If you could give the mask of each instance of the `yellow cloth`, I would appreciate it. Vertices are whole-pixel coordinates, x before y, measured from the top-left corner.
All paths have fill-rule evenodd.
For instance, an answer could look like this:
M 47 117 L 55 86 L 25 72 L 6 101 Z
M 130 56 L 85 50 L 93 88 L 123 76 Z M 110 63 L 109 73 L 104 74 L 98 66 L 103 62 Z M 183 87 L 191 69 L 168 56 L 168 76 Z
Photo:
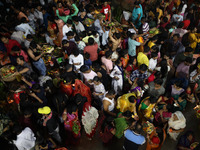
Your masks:
M 145 54 L 141 52 L 139 52 L 137 57 L 138 65 L 139 66 L 143 64 L 147 65 L 148 68 L 149 65 L 149 60 L 147 56 Z
M 151 40 L 150 42 L 149 40 L 148 45 L 151 49 L 155 44 L 155 42 L 154 44 Z
M 135 96 L 136 97 L 135 93 L 127 93 L 129 94 L 125 94 L 121 96 L 117 99 L 117 106 L 116 106 L 118 110 L 119 108 L 120 112 L 126 112 L 128 110 L 132 112 L 134 112 L 134 110 L 136 106 L 136 100 L 134 103 L 130 103 L 128 99 L 130 96 Z M 135 114 L 133 115 L 138 115 L 136 114 Z
M 159 13 L 158 18 L 159 20 L 163 15 L 163 11 L 162 10 L 158 8 L 158 9 L 155 11 Z
M 83 41 L 83 42 L 87 44 L 88 43 L 88 39 L 91 37 L 94 38 L 94 36 L 92 34 L 91 36 L 87 36 L 81 40 Z
M 190 33 L 188 39 L 189 39 L 191 48 L 193 48 L 194 51 L 197 45 L 197 43 L 200 43 L 200 39 L 197 38 L 197 33 Z

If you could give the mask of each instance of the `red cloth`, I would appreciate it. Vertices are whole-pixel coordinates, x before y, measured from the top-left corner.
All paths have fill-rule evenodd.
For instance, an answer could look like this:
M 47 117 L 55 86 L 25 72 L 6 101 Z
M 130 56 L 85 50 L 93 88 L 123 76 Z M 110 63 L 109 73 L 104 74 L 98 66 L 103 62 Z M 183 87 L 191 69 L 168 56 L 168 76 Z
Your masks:
M 101 12 L 102 13 L 105 15 L 105 20 L 106 20 L 110 19 L 108 18 L 109 14 L 109 12 L 111 9 L 110 5 L 109 4 L 105 7 L 103 4 Z
M 22 92 L 14 93 L 14 100 L 18 105 L 20 101 L 20 95 L 21 93 L 25 93 L 25 91 L 20 91 Z
M 152 73 L 148 78 L 148 83 L 153 82 L 155 79 L 154 73 Z
M 73 89 L 71 84 L 69 85 L 62 84 L 64 83 L 62 82 L 60 87 L 62 92 L 67 94 L 67 96 L 71 96 L 73 92 Z
M 8 44 L 6 44 L 4 43 L 5 48 L 6 46 L 7 51 L 7 55 L 9 55 L 11 51 L 11 49 L 15 46 L 19 46 L 17 47 L 21 48 L 21 45 L 15 40 L 9 39 L 9 40 Z
M 190 20 L 185 20 L 183 21 L 184 25 L 183 29 L 187 29 L 190 24 Z
M 75 89 L 73 94 L 74 96 L 79 93 L 80 94 L 83 96 L 87 97 L 87 101 L 91 104 L 91 93 L 90 88 L 86 85 L 80 80 L 76 79 L 75 82 Z
M 84 49 L 84 53 L 86 53 L 86 52 L 90 54 L 90 60 L 92 61 L 96 61 L 98 58 L 98 53 L 97 52 L 98 48 L 98 44 L 93 44 L 95 45 L 90 45 L 85 47 Z

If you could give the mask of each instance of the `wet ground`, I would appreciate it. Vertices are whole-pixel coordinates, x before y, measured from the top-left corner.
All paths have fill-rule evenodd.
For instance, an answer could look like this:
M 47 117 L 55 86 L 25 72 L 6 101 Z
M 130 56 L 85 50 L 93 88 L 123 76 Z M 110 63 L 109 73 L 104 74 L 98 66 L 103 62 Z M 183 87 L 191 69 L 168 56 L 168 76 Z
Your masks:
M 81 143 L 76 146 L 71 147 L 70 150 L 123 150 L 123 138 L 121 139 L 113 139 L 108 145 L 104 145 L 98 135 L 98 133 L 97 132 L 92 140 L 88 140 L 88 139 L 84 133 L 83 131 L 83 134 L 81 138 L 80 142 Z M 186 132 L 185 131 L 190 130 L 194 131 L 195 133 L 195 137 L 197 141 L 200 141 L 200 119 L 197 119 L 195 115 L 195 111 L 193 109 L 195 105 L 195 104 L 188 103 L 185 111 L 183 111 L 183 113 L 185 116 L 187 121 L 187 125 L 184 131 L 182 134 Z M 177 141 L 174 141 L 167 136 L 166 140 L 163 145 L 162 148 L 162 150 L 176 150 Z M 145 150 L 145 145 L 144 145 L 140 147 L 140 150 Z

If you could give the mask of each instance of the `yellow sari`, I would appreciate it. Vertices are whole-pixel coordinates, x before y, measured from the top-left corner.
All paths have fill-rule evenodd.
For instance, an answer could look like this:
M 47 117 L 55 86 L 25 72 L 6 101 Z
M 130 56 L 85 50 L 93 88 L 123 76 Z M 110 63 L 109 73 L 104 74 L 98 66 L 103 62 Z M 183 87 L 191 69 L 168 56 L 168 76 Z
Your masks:
M 129 111 L 134 112 L 134 115 L 137 115 L 137 113 L 133 111 L 136 109 L 136 100 L 134 103 L 130 103 L 128 99 L 130 96 L 135 96 L 136 98 L 136 94 L 134 93 L 128 93 L 126 94 L 125 94 L 121 96 L 117 99 L 117 106 L 116 106 L 118 110 L 119 108 L 120 112 L 125 112 L 129 110 Z

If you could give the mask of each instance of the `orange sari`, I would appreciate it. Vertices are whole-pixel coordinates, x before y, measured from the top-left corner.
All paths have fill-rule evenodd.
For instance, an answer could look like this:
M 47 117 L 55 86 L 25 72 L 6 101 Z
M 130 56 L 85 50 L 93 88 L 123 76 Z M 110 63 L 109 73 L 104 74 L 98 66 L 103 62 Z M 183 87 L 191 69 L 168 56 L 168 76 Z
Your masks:
M 80 94 L 83 96 L 87 97 L 88 102 L 91 104 L 91 99 L 92 101 L 91 97 L 91 93 L 90 88 L 86 85 L 80 80 L 79 79 L 75 79 L 75 89 L 73 94 L 74 96 L 79 93 Z
M 143 52 L 144 51 L 144 47 L 143 46 L 139 46 L 137 47 L 136 48 L 136 54 L 137 56 L 139 52 Z M 144 43 L 144 41 L 143 37 L 138 37 L 136 40 L 137 42 Z

